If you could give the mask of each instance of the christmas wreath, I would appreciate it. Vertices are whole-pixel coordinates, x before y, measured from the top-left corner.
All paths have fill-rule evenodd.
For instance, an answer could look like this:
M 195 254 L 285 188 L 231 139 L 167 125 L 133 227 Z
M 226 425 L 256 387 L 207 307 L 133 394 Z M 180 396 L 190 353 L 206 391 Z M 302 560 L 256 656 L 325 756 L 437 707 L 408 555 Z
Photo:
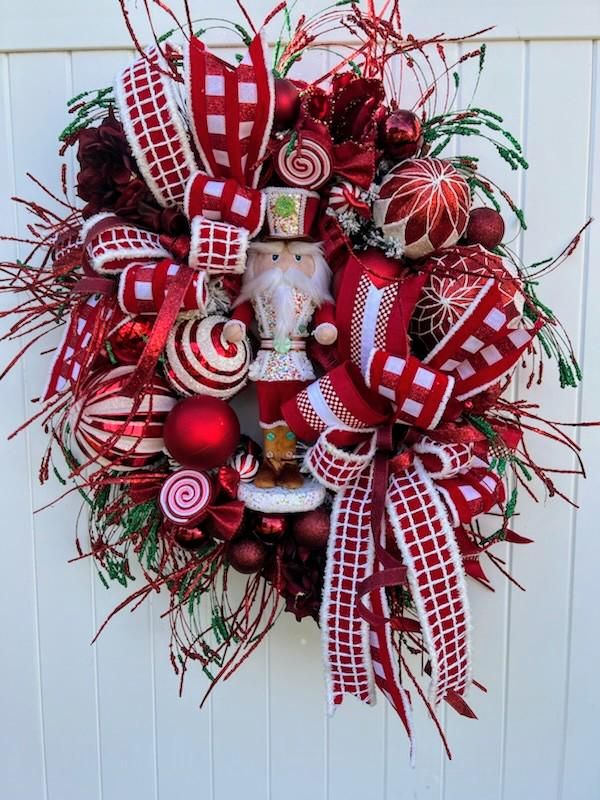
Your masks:
M 54 476 L 84 497 L 86 533 L 77 537 L 78 556 L 94 558 L 100 580 L 136 586 L 120 608 L 136 606 L 158 590 L 168 595 L 172 666 L 181 675 L 196 661 L 214 685 L 232 674 L 265 637 L 281 610 L 313 618 L 321 627 L 328 701 L 331 710 L 349 694 L 373 703 L 377 688 L 393 706 L 412 740 L 410 689 L 426 703 L 434 719 L 443 700 L 465 716 L 473 715 L 464 697 L 473 681 L 467 577 L 491 586 L 483 564 L 507 573 L 493 549 L 497 542 L 528 543 L 513 527 L 519 492 L 562 494 L 530 454 L 530 439 L 543 435 L 577 453 L 578 448 L 557 423 L 547 422 L 523 395 L 506 394 L 521 364 L 521 389 L 542 378 L 542 364 L 553 358 L 562 387 L 575 386 L 581 375 L 566 333 L 538 296 L 539 279 L 571 253 L 579 234 L 557 259 L 521 264 L 505 234 L 505 218 L 524 231 L 524 214 L 464 148 L 477 136 L 512 169 L 528 168 L 521 146 L 494 111 L 458 101 L 463 65 L 484 66 L 485 44 L 465 48 L 455 64 L 446 55 L 446 37 L 420 39 L 404 34 L 396 0 L 378 10 L 342 0 L 320 14 L 294 20 L 285 1 L 258 28 L 243 8 L 243 23 L 227 25 L 242 40 L 236 64 L 225 63 L 202 39 L 213 23 L 193 20 L 190 8 L 171 32 L 143 48 L 120 0 L 138 54 L 109 87 L 73 98 L 61 153 L 76 148 L 76 203 L 64 171 L 64 197 L 52 196 L 62 213 L 28 202 L 30 256 L 3 266 L 3 289 L 16 297 L 8 337 L 29 336 L 25 350 L 59 327 L 63 331 L 35 417 L 50 437 L 39 479 Z M 311 82 L 301 81 L 303 55 L 332 39 L 352 42 L 333 48 L 334 66 Z M 259 404 L 239 415 L 229 401 L 241 392 Z M 265 30 L 282 29 L 269 48 Z

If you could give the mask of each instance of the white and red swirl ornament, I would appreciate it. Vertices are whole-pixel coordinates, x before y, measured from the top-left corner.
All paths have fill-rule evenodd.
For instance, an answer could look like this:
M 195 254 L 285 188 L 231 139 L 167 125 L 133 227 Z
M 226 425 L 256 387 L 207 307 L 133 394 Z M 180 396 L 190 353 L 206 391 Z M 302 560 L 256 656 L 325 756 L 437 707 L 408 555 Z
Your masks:
M 117 471 L 128 471 L 142 468 L 153 462 L 163 451 L 163 427 L 167 416 L 176 403 L 176 399 L 162 380 L 156 375 L 138 403 L 123 392 L 135 367 L 123 366 L 98 373 L 91 377 L 82 390 L 80 397 L 69 413 L 69 424 L 71 431 L 71 448 L 82 465 L 88 462 Z
M 217 316 L 212 316 L 201 320 L 183 320 L 178 322 L 171 331 L 168 338 L 165 353 L 165 370 L 169 382 L 178 393 L 185 396 L 206 395 L 227 400 L 241 390 L 246 383 L 251 354 L 249 343 L 245 339 L 237 343 L 228 343 L 222 334 L 227 318 Z
M 198 522 L 206 513 L 213 498 L 213 488 L 210 478 L 203 472 L 191 469 L 180 469 L 169 476 L 162 486 L 159 498 L 160 509 L 165 517 L 174 524 L 183 527 L 191 526 Z
M 287 139 L 283 141 L 275 157 L 274 162 L 275 169 L 278 175 L 287 186 L 311 190 L 316 190 L 323 186 L 332 177 L 334 166 L 332 152 L 326 140 L 311 133 L 303 132 L 294 139 Z
M 237 472 L 241 481 L 247 482 L 252 480 L 258 472 L 260 466 L 260 462 L 257 456 L 251 453 L 240 452 L 236 454 L 229 462 L 230 466 Z
M 374 202 L 373 215 L 376 225 L 382 229 L 384 236 L 397 242 L 402 249 L 404 256 L 411 259 L 421 258 L 438 249 L 453 246 L 465 232 L 468 223 L 471 200 L 470 189 L 465 179 L 449 161 L 433 158 L 423 158 L 404 161 L 393 168 L 384 178 L 380 188 L 378 199 Z

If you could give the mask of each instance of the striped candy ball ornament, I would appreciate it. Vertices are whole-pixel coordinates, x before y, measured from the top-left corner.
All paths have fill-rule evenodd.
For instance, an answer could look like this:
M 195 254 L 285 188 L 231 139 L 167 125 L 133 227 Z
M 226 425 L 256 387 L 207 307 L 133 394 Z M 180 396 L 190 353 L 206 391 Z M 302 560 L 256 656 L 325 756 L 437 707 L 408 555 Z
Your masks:
M 171 522 L 182 527 L 192 526 L 204 516 L 212 500 L 213 494 L 212 484 L 208 476 L 203 472 L 191 469 L 181 469 L 172 474 L 164 483 L 160 492 L 159 503 L 163 515 Z
M 83 388 L 81 396 L 69 412 L 70 445 L 74 455 L 80 463 L 94 462 L 101 467 L 107 467 L 116 471 L 128 471 L 145 467 L 162 454 L 164 445 L 163 436 L 164 423 L 168 414 L 177 402 L 162 378 L 155 376 L 136 409 L 136 400 L 124 394 L 124 389 L 134 370 L 135 366 L 122 366 L 102 372 L 91 377 Z
M 167 378 L 172 387 L 182 396 L 206 395 L 227 400 L 241 390 L 246 383 L 251 354 L 249 343 L 245 339 L 236 343 L 228 343 L 223 336 L 223 328 L 228 319 L 218 316 L 213 316 L 200 320 L 183 320 L 178 322 L 170 332 L 165 351 L 166 358 L 165 369 Z
M 384 178 L 380 188 L 379 195 L 373 206 L 374 223 L 382 229 L 384 236 L 399 243 L 404 256 L 411 259 L 421 258 L 436 250 L 454 245 L 464 233 L 468 223 L 471 200 L 470 190 L 466 181 L 449 161 L 433 158 L 423 158 L 402 162 L 392 169 Z
M 229 462 L 230 466 L 237 471 L 240 477 L 240 480 L 245 482 L 253 480 L 259 470 L 260 462 L 256 455 L 249 453 L 242 452 L 236 454 Z

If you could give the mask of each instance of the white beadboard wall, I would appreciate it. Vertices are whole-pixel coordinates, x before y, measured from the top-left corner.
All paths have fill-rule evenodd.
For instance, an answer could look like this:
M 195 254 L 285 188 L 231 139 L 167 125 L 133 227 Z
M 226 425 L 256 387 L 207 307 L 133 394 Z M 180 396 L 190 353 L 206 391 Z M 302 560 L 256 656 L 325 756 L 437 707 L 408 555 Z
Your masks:
M 160 619 L 161 597 L 134 613 L 117 616 L 94 648 L 89 643 L 98 625 L 121 597 L 120 590 L 104 591 L 88 562 L 66 563 L 74 556 L 73 527 L 79 504 L 74 497 L 38 515 L 33 511 L 58 496 L 58 483 L 39 487 L 35 472 L 46 441 L 36 426 L 10 443 L 5 438 L 33 409 L 28 400 L 39 392 L 47 364 L 36 349 L 1 384 L 0 507 L 2 511 L 0 599 L 0 797 L 4 800 L 353 800 L 592 800 L 600 799 L 600 683 L 597 678 L 600 649 L 598 615 L 600 432 L 587 428 L 575 433 L 585 450 L 588 481 L 559 480 L 578 499 L 579 512 L 557 502 L 523 507 L 518 529 L 537 540 L 532 546 L 498 550 L 527 592 L 523 594 L 494 573 L 495 594 L 472 583 L 475 675 L 489 690 L 470 695 L 479 721 L 444 715 L 455 760 L 447 762 L 431 724 L 417 707 L 417 768 L 409 768 L 404 731 L 383 702 L 369 709 L 349 700 L 330 721 L 325 715 L 318 632 L 314 624 L 283 616 L 268 641 L 229 683 L 218 688 L 202 713 L 197 708 L 205 679 L 191 673 L 182 700 L 167 655 L 168 627 Z M 454 3 L 406 1 L 405 17 L 407 31 L 462 33 L 493 25 L 478 102 L 502 113 L 509 127 L 522 137 L 532 166 L 527 174 L 513 174 L 488 151 L 485 166 L 524 205 L 531 229 L 519 246 L 526 262 L 557 253 L 588 216 L 600 216 L 600 6 L 597 0 L 458 0 Z M 86 88 L 106 85 L 131 54 L 115 0 L 0 1 L 0 229 L 23 232 L 27 217 L 7 199 L 14 194 L 42 199 L 25 175 L 28 170 L 52 187 L 58 186 L 57 133 L 65 124 L 65 100 Z M 558 390 L 549 367 L 547 385 L 532 392 L 552 419 L 600 419 L 600 313 L 600 225 L 593 225 L 573 258 L 544 282 L 543 297 L 563 317 L 581 356 L 586 380 L 578 391 Z M 544 445 L 540 460 L 569 466 L 562 453 Z M 247 0 L 248 8 L 261 19 L 269 0 Z M 17 248 L 1 243 L 0 258 L 15 258 Z M 234 0 L 223 0 L 218 13 L 235 14 Z M 15 347 L 2 346 L 1 361 L 6 363 Z M 197 17 L 209 13 L 196 1 Z

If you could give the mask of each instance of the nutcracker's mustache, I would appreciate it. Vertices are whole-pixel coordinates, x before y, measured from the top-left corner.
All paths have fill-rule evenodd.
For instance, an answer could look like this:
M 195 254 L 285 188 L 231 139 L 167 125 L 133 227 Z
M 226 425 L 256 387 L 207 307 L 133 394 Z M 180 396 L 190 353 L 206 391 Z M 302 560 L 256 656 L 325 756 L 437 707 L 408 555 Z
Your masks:
M 257 275 L 253 275 L 249 264 L 249 268 L 245 274 L 241 292 L 235 303 L 237 305 L 258 295 L 273 293 L 280 288 L 295 289 L 308 297 L 315 305 L 319 306 L 323 303 L 332 299 L 328 287 L 330 274 L 328 270 L 315 270 L 314 275 L 309 277 L 302 271 L 292 267 L 284 271 L 276 267 L 263 271 Z

